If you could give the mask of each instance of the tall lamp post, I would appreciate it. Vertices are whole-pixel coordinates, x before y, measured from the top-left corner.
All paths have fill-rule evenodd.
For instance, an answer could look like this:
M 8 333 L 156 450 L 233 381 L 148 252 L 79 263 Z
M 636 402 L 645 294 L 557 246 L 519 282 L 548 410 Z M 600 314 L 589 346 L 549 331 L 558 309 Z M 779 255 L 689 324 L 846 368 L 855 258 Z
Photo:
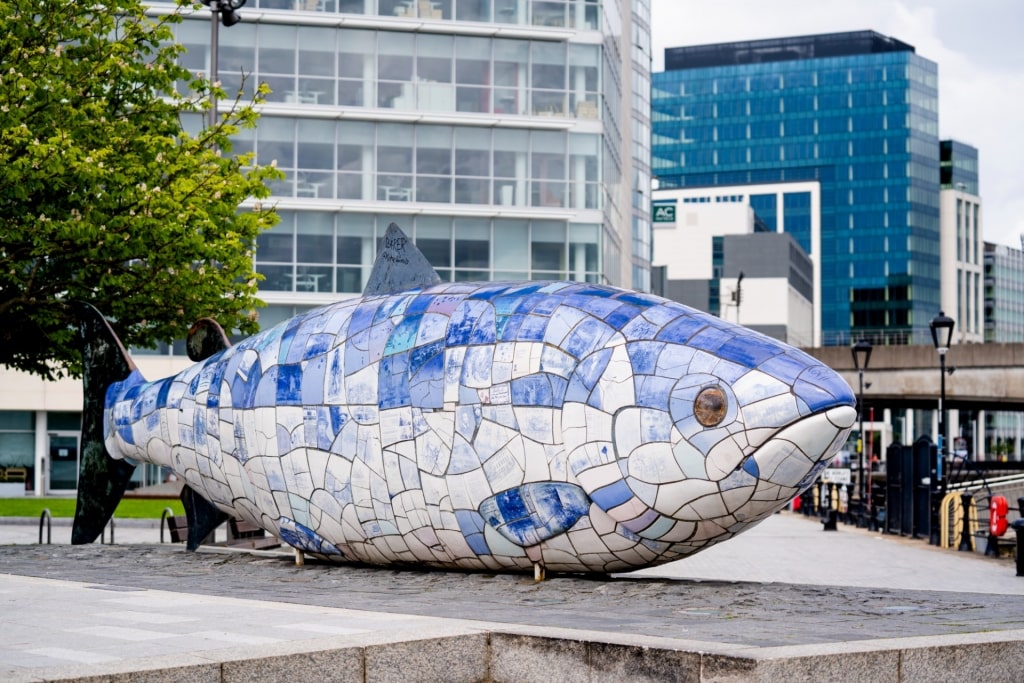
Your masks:
M 864 527 L 864 521 L 865 501 L 870 494 L 870 482 L 866 482 L 864 474 L 865 468 L 864 452 L 866 442 L 864 428 L 864 409 L 863 405 L 864 385 L 864 372 L 868 368 L 873 347 L 867 340 L 860 339 L 851 349 L 855 369 L 858 371 L 859 381 L 858 410 L 860 441 L 858 449 L 858 466 L 857 487 L 859 502 L 857 527 Z
M 213 86 L 217 84 L 218 76 L 219 20 L 226 28 L 241 22 L 241 16 L 235 11 L 244 6 L 247 0 L 200 0 L 205 5 L 211 9 L 210 70 L 210 81 Z M 209 127 L 214 128 L 217 122 L 217 110 L 216 99 L 212 91 L 210 95 L 209 122 Z
M 952 337 L 955 325 L 955 321 L 940 311 L 938 316 L 932 319 L 929 326 L 934 345 L 939 355 L 940 361 L 940 394 L 938 406 L 939 437 L 937 450 L 936 477 L 943 497 L 946 492 L 946 480 L 944 470 L 944 464 L 946 443 L 945 396 L 946 354 L 951 345 Z M 939 545 L 939 506 L 938 501 L 932 500 L 932 518 L 930 540 L 932 545 Z

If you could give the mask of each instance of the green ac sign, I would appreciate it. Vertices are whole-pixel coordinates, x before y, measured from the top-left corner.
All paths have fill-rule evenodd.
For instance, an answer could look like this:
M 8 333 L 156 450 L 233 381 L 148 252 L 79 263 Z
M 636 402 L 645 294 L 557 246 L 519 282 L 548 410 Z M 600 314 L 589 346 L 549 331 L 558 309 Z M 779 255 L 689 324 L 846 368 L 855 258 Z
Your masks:
M 654 202 L 652 209 L 652 217 L 653 223 L 676 223 L 676 204 L 674 200 L 670 202 Z

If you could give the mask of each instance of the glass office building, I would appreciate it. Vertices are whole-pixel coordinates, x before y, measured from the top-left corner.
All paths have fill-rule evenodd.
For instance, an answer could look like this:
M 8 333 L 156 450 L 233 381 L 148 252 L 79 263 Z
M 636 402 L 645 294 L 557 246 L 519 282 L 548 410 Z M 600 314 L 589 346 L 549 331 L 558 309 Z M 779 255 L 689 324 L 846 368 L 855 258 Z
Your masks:
M 984 247 L 984 341 L 988 343 L 1024 343 L 1024 250 L 1005 245 L 985 242 Z M 1024 412 L 991 411 L 982 413 L 978 418 L 985 426 L 985 452 L 993 459 L 1017 461 L 1024 460 Z M 1024 249 L 1024 234 L 1020 239 Z
M 631 59 L 625 72 L 629 80 L 631 123 L 626 132 L 629 137 L 629 146 L 632 151 L 630 183 L 628 187 L 632 230 L 632 244 L 629 262 L 631 287 L 636 290 L 647 291 L 652 290 L 651 273 L 653 242 L 650 194 L 652 185 L 650 145 L 651 135 L 650 71 L 652 59 L 650 29 L 650 0 L 633 0 L 632 29 L 630 33 Z
M 1024 251 L 1005 245 L 985 242 L 984 247 L 984 298 L 985 342 L 1000 343 L 1015 343 L 1024 342 Z M 1024 236 L 1022 236 L 1022 247 L 1024 247 Z
M 793 237 L 808 250 L 820 273 L 820 299 L 816 301 L 823 344 L 846 344 L 863 336 L 877 343 L 931 343 L 927 324 L 940 308 L 939 163 L 937 65 L 915 53 L 913 46 L 871 31 L 855 32 L 666 49 L 664 72 L 652 75 L 652 170 L 662 189 L 813 181 L 820 186 L 820 236 L 806 234 L 812 222 L 804 205 L 790 207 L 794 216 L 805 215 Z M 766 223 L 784 206 L 753 206 Z
M 650 168 L 648 147 L 630 152 L 627 135 L 635 117 L 632 88 L 648 89 L 650 66 L 632 57 L 634 5 L 641 19 L 648 0 L 399 0 L 252 0 L 240 12 L 243 22 L 219 29 L 217 76 L 227 91 L 251 94 L 261 81 L 272 88 L 256 129 L 237 136 L 234 152 L 254 151 L 260 163 L 275 163 L 288 177 L 272 187 L 281 222 L 259 238 L 256 268 L 264 277 L 259 294 L 270 305 L 261 312 L 261 324 L 273 323 L 302 309 L 362 292 L 381 236 L 392 221 L 411 235 L 444 280 L 567 279 L 624 285 L 649 282 L 649 260 L 630 259 L 638 220 L 627 193 L 631 177 Z M 177 27 L 177 39 L 187 47 L 184 62 L 192 70 L 209 73 L 211 47 L 210 14 L 200 10 Z

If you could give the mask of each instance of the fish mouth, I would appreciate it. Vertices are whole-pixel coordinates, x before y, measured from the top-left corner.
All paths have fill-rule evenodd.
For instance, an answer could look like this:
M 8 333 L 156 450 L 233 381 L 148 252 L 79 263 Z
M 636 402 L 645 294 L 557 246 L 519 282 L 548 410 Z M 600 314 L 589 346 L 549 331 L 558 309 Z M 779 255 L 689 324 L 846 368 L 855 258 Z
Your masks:
M 791 495 L 805 489 L 844 444 L 855 422 L 856 410 L 851 406 L 843 405 L 810 415 L 782 429 L 746 458 L 741 468 L 764 484 L 773 485 L 792 490 Z

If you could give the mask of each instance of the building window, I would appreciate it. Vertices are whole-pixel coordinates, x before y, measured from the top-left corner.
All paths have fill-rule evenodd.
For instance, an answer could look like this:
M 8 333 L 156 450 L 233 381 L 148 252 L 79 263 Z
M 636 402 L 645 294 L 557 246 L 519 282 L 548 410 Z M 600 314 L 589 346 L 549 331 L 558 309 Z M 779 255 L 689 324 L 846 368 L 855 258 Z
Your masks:
M 560 221 L 536 221 L 509 219 L 457 218 L 442 216 L 393 216 L 374 214 L 282 210 L 280 223 L 260 235 L 257 242 L 256 269 L 263 277 L 261 291 L 320 293 L 330 292 L 355 294 L 363 291 L 379 247 L 379 240 L 390 223 L 397 222 L 413 239 L 443 281 L 552 279 L 597 282 L 601 280 L 602 230 L 600 224 L 570 224 Z
M 229 93 L 241 91 L 251 97 L 255 84 L 264 82 L 271 88 L 266 101 L 279 104 L 393 108 L 408 111 L 512 114 L 596 119 L 601 117 L 601 47 L 556 41 L 449 35 L 261 23 L 240 25 L 220 34 L 218 76 Z M 186 48 L 180 63 L 194 72 L 210 73 L 208 21 L 186 20 L 177 29 L 177 38 Z M 553 17 L 567 14 L 565 2 L 535 4 L 535 16 Z M 396 8 L 440 5 L 436 0 L 388 0 Z M 381 14 L 394 15 L 394 8 L 381 0 Z M 450 14 L 449 1 L 443 8 L 428 11 Z M 487 7 L 474 13 L 489 14 Z M 582 17 L 572 23 L 587 23 Z
M 22 482 L 26 481 L 24 476 L 34 464 L 34 413 L 30 411 L 0 411 L 0 475 L 3 475 L 0 481 L 7 481 L 8 476 L 17 478 Z M 17 471 L 11 473 L 12 468 Z

